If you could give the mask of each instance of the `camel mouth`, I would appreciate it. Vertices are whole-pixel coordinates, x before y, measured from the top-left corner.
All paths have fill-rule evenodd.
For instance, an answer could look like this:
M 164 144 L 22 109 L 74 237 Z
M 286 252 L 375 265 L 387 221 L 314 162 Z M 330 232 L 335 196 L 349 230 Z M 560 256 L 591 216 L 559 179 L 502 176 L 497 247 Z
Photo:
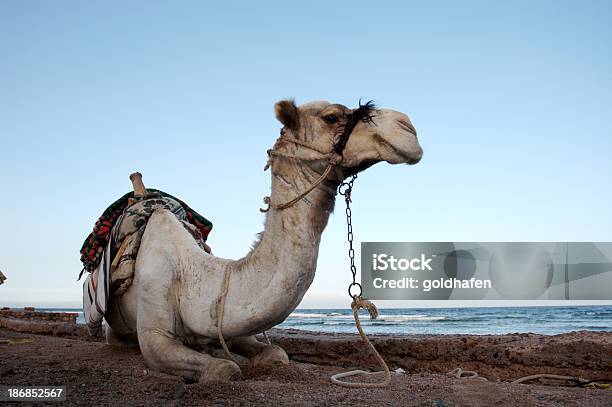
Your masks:
M 352 176 L 365 170 L 378 163 L 380 161 L 374 160 L 368 160 L 361 163 L 355 167 L 345 169 L 345 176 L 348 177 Z
M 423 155 L 423 151 L 417 141 L 416 146 L 409 144 L 411 143 L 406 144 L 406 140 L 402 138 L 402 140 L 393 142 L 385 139 L 377 135 L 376 142 L 381 146 L 388 150 L 395 157 L 389 158 L 383 160 L 393 165 L 398 164 L 404 164 L 413 165 L 419 163 Z M 416 131 L 411 131 L 406 128 L 407 137 L 413 137 L 416 142 Z
M 423 155 L 423 151 L 420 147 L 419 150 L 416 155 L 412 154 L 405 153 L 400 150 L 396 150 L 396 154 L 397 153 L 405 160 L 405 164 L 409 165 L 413 165 L 418 164 L 421 160 Z
M 401 159 L 390 161 L 385 160 L 385 162 L 393 165 L 397 164 L 414 165 L 420 162 L 422 157 L 423 153 L 422 149 L 420 149 L 416 157 L 412 154 L 404 152 L 398 149 L 394 149 L 394 153 Z M 382 161 L 378 160 L 365 160 L 357 166 L 345 169 L 344 173 L 345 177 L 349 177 L 353 175 L 357 174 L 365 170 Z

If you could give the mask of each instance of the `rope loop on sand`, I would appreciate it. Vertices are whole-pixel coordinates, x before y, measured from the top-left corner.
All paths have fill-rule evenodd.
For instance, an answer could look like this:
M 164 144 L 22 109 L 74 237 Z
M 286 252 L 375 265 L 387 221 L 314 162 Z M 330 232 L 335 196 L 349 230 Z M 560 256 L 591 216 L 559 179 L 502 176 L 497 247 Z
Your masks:
M 531 375 L 520 378 L 515 380 L 510 383 L 514 384 L 518 384 L 534 380 L 538 380 L 543 378 L 559 380 L 564 380 L 574 382 L 578 384 L 586 383 L 590 381 L 579 377 L 570 376 L 566 376 L 551 374 L 534 374 L 536 375 Z
M 450 375 L 456 378 L 461 379 L 476 379 L 484 381 L 488 381 L 489 380 L 484 377 L 480 376 L 479 375 L 476 371 L 464 370 L 462 368 L 458 367 L 447 373 Z
M 552 374 L 535 374 L 533 375 L 525 376 L 510 382 L 512 384 L 519 384 L 542 379 L 551 379 L 570 382 L 574 383 L 576 387 L 603 389 L 612 389 L 612 385 L 606 380 L 589 380 L 575 376 L 568 376 Z M 448 372 L 448 375 L 460 379 L 475 379 L 485 381 L 489 380 L 481 376 L 475 371 L 463 370 L 460 366 Z
M 359 317 L 359 309 L 365 309 L 369 312 L 371 320 L 378 318 L 378 311 L 375 305 L 366 299 L 362 299 L 361 297 L 355 296 L 351 305 L 356 326 L 358 330 L 359 334 L 365 345 L 376 358 L 383 371 L 375 372 L 371 372 L 360 370 L 356 370 L 335 374 L 330 377 L 331 383 L 341 386 L 351 388 L 377 388 L 386 387 L 390 382 L 391 378 L 391 374 L 387 364 L 366 335 L 362 328 Z M 379 375 L 384 373 L 385 377 L 382 382 L 345 382 L 338 379 L 360 375 L 361 376 Z

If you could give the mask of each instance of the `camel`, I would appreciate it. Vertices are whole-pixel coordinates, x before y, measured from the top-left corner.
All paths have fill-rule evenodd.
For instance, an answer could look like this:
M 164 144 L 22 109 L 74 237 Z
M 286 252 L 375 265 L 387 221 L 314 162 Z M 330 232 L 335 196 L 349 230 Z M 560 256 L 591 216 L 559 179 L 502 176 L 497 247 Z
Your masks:
M 187 381 L 236 380 L 241 378 L 240 366 L 219 352 L 217 337 L 217 304 L 224 285 L 224 274 L 229 272 L 229 285 L 225 298 L 222 333 L 232 354 L 254 366 L 289 363 L 288 355 L 278 346 L 261 342 L 255 336 L 284 321 L 299 304 L 315 276 L 320 239 L 334 206 L 337 188 L 343 180 L 379 162 L 415 164 L 422 158 L 422 150 L 410 119 L 404 113 L 370 106 L 363 120 L 351 121 L 358 109 L 352 110 L 343 105 L 320 101 L 311 102 L 297 107 L 293 101 L 283 100 L 274 105 L 275 114 L 283 127 L 273 149 L 268 151 L 272 180 L 269 210 L 265 217 L 265 228 L 247 255 L 239 260 L 219 258 L 202 250 L 182 225 L 169 211 L 159 210 L 153 213 L 148 222 L 137 257 L 133 283 L 123 295 L 112 299 L 107 316 L 106 342 L 112 345 L 135 346 L 136 340 L 149 369 L 183 377 Z M 289 207 L 282 206 L 310 187 L 321 177 L 323 181 Z M 351 128 L 339 149 L 339 134 L 345 134 L 350 121 Z M 330 162 L 333 169 L 324 174 Z

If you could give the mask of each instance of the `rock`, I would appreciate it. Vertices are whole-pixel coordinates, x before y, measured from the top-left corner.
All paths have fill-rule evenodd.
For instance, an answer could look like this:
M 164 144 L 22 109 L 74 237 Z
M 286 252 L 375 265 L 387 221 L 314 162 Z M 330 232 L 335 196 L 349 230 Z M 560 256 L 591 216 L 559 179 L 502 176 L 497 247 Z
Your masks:
M 15 374 L 15 371 L 11 368 L 8 369 L 4 371 L 0 372 L 0 377 L 5 376 L 10 376 Z
M 187 389 L 184 383 L 178 383 L 175 388 L 174 397 L 174 399 L 179 399 L 183 397 L 186 392 Z

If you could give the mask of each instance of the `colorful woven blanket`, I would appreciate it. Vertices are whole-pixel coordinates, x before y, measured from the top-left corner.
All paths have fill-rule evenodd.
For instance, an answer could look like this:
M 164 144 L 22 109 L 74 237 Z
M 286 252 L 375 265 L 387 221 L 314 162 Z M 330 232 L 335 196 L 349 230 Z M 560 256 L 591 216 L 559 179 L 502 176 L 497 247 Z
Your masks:
M 128 199 L 134 199 L 134 193 L 130 192 L 121 197 L 106 209 L 96 223 L 91 234 L 87 237 L 80 250 L 82 262 L 86 271 L 93 272 L 99 265 L 106 247 L 111 237 L 111 232 L 114 225 L 128 207 Z M 178 202 L 185 211 L 186 219 L 192 225 L 201 233 L 203 242 L 206 240 L 212 228 L 213 224 L 182 201 L 165 192 L 153 189 L 148 189 L 149 194 L 147 195 L 146 200 L 152 198 L 156 195 L 166 198 L 170 198 Z M 141 226 L 145 225 L 148 218 L 143 220 Z

